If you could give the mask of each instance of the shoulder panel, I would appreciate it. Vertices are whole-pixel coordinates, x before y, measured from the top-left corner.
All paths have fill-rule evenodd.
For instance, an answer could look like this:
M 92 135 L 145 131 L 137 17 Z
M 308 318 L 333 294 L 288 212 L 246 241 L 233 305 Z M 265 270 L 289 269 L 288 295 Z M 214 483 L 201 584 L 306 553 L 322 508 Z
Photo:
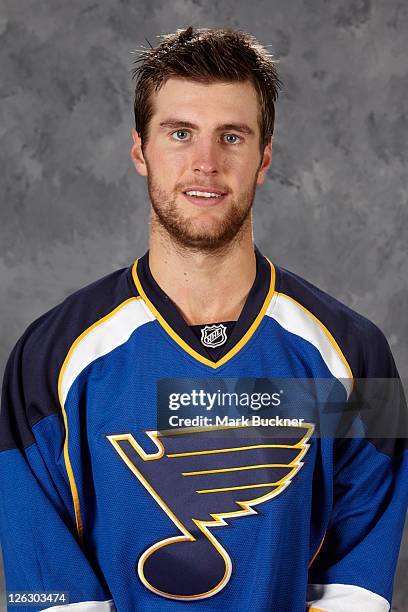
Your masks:
M 15 448 L 23 448 L 33 443 L 34 439 L 31 429 L 42 418 L 54 413 L 61 413 L 58 392 L 58 377 L 65 359 L 76 338 L 97 321 L 103 318 L 125 301 L 138 296 L 131 279 L 131 266 L 114 272 L 73 293 L 62 302 L 31 323 L 15 345 L 7 362 L 3 383 L 0 419 L 0 450 Z
M 279 292 L 288 296 L 300 304 L 316 317 L 328 330 L 339 347 L 351 369 L 354 378 L 373 377 L 391 377 L 397 375 L 395 365 L 387 341 L 379 328 L 367 318 L 359 314 L 341 302 L 299 276 L 283 268 L 276 268 L 279 276 Z

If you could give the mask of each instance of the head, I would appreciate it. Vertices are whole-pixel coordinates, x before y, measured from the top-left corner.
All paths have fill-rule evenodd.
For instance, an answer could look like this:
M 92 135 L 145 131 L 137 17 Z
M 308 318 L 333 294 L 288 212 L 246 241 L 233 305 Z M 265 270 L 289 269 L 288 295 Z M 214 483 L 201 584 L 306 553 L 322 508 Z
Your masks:
M 180 245 L 210 252 L 224 247 L 251 225 L 251 210 L 257 184 L 261 184 L 272 159 L 272 140 L 275 117 L 275 104 L 281 84 L 277 74 L 276 63 L 254 37 L 243 32 L 219 28 L 188 28 L 162 37 L 157 48 L 144 49 L 136 60 L 133 75 L 137 80 L 134 99 L 135 126 L 133 137 L 132 157 L 138 172 L 147 177 L 152 207 L 152 223 Z M 201 196 L 196 192 L 219 194 L 211 197 Z

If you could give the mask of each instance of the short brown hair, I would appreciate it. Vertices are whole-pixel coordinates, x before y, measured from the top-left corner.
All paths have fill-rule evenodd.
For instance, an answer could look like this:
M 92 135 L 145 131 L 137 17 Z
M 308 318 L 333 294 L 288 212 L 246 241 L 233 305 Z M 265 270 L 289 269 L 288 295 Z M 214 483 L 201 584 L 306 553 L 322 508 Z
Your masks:
M 144 146 L 147 142 L 149 125 L 154 111 L 151 98 L 153 91 L 157 93 L 170 77 L 181 77 L 204 83 L 210 83 L 215 81 L 236 82 L 251 81 L 256 89 L 260 109 L 259 118 L 261 154 L 273 135 L 275 116 L 275 105 L 282 83 L 278 77 L 276 62 L 263 46 L 251 35 L 243 31 L 221 28 L 195 28 L 191 26 L 185 29 L 179 29 L 175 33 L 162 35 L 160 44 L 156 47 L 141 48 L 132 71 L 132 78 L 136 80 L 134 103 L 135 126 Z

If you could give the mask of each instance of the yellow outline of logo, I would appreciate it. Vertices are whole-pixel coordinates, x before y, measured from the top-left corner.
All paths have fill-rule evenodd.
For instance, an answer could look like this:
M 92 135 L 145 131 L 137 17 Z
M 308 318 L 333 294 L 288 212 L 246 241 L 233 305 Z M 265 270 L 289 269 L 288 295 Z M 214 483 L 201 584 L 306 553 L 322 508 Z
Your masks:
M 224 588 L 230 579 L 232 572 L 232 560 L 227 552 L 209 530 L 209 528 L 229 525 L 224 519 L 258 514 L 252 506 L 261 504 L 277 496 L 291 484 L 293 478 L 303 465 L 301 461 L 311 445 L 307 442 L 313 433 L 314 425 L 310 423 L 304 423 L 299 426 L 308 429 L 300 441 L 294 445 L 276 444 L 260 444 L 222 449 L 172 454 L 166 456 L 171 457 L 179 457 L 183 456 L 236 451 L 243 451 L 255 448 L 299 448 L 299 455 L 286 466 L 293 468 L 288 475 L 275 483 L 269 483 L 253 485 L 258 488 L 262 486 L 276 486 L 272 491 L 260 497 L 240 502 L 234 502 L 243 509 L 226 513 L 211 514 L 213 521 L 192 520 L 220 554 L 224 560 L 226 568 L 224 575 L 216 587 L 207 592 L 196 595 L 181 596 L 163 592 L 156 588 L 148 582 L 144 574 L 143 568 L 148 557 L 160 548 L 175 542 L 192 541 L 196 539 L 179 520 L 123 451 L 118 442 L 127 440 L 144 461 L 159 460 L 164 456 L 165 452 L 163 444 L 159 438 L 170 433 L 173 435 L 189 433 L 193 434 L 202 431 L 196 428 L 186 428 L 168 432 L 150 431 L 145 432 L 156 446 L 158 451 L 149 454 L 140 446 L 131 433 L 106 436 L 126 465 L 148 491 L 174 524 L 179 528 L 183 535 L 171 537 L 157 542 L 144 551 L 138 562 L 138 575 L 144 585 L 151 591 L 166 598 L 174 600 L 199 600 L 213 596 Z M 236 489 L 233 487 L 229 488 L 196 491 L 202 493 L 222 491 Z M 236 427 L 215 427 L 210 430 L 221 429 L 239 429 Z M 282 466 L 282 464 L 266 464 L 270 466 Z M 228 469 L 210 471 L 228 471 Z M 250 489 L 252 484 L 245 487 Z

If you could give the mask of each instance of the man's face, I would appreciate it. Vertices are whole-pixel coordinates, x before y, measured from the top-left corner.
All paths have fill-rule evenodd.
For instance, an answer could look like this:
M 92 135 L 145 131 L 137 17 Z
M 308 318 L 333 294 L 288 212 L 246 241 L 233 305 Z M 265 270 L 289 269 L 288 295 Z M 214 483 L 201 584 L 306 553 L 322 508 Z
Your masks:
M 245 224 L 250 226 L 250 213 L 257 185 L 263 182 L 272 157 L 271 144 L 266 147 L 262 158 L 260 152 L 260 132 L 258 122 L 258 102 L 254 86 L 250 82 L 238 83 L 219 83 L 203 84 L 180 78 L 170 78 L 153 98 L 154 113 L 149 128 L 149 137 L 142 154 L 140 138 L 133 129 L 132 157 L 139 174 L 146 176 L 155 219 L 179 245 L 200 251 L 210 252 L 223 248 L 233 240 Z

